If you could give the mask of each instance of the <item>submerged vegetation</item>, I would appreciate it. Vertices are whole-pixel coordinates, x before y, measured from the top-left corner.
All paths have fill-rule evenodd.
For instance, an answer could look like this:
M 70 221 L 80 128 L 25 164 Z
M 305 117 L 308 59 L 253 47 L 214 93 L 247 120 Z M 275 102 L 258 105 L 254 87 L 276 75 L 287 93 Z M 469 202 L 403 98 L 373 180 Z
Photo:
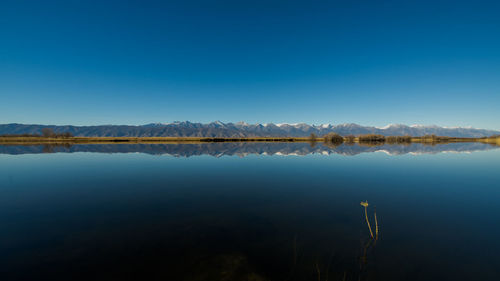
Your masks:
M 300 280 L 316 280 L 320 281 L 337 280 L 341 281 L 354 280 L 360 281 L 363 280 L 370 280 L 370 275 L 369 260 L 369 256 L 373 256 L 373 252 L 379 238 L 379 226 L 375 207 L 373 207 L 374 223 L 374 231 L 370 222 L 368 209 L 369 205 L 367 201 L 363 201 L 359 204 L 364 207 L 364 218 L 369 230 L 369 238 L 361 237 L 360 251 L 355 260 L 346 260 L 336 255 L 334 250 L 329 254 L 327 250 L 321 254 L 317 252 L 313 254 L 306 253 L 307 249 L 303 247 L 299 247 L 298 242 L 297 235 L 294 235 L 291 247 L 291 254 L 292 254 L 290 266 L 291 268 L 287 278 L 281 278 L 288 281 Z M 309 248 L 313 248 L 315 246 L 308 244 Z

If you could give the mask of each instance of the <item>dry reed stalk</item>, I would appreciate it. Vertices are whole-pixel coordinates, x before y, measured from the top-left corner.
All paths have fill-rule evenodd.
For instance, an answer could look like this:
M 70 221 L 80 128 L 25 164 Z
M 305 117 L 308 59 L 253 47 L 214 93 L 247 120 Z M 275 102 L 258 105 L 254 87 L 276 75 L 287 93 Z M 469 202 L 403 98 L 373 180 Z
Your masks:
M 365 208 L 365 216 L 366 220 L 370 233 L 372 240 L 374 237 L 371 227 L 367 214 L 367 212 L 368 202 L 366 201 L 364 202 L 359 203 Z

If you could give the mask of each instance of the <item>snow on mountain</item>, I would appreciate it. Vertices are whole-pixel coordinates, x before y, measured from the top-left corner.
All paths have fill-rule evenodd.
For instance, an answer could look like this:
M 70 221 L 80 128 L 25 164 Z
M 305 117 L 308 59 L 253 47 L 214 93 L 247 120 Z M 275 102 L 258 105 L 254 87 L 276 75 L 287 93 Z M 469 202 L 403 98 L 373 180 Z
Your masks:
M 375 128 L 386 130 L 384 129 L 395 128 L 399 128 L 408 127 L 408 126 L 401 124 L 388 124 L 388 125 L 381 127 L 377 127 Z

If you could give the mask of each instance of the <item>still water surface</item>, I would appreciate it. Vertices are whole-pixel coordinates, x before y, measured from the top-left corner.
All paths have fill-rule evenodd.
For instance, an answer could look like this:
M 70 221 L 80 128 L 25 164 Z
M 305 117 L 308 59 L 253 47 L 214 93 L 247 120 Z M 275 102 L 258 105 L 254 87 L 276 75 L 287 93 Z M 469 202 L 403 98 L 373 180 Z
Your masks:
M 202 145 L 130 145 L 54 147 L 0 146 L 0 280 L 474 280 L 500 280 L 500 149 L 484 144 L 424 145 L 368 147 L 351 146 L 327 147 L 320 144 L 312 147 L 307 144 L 206 144 Z M 368 200 L 368 217 L 375 232 L 374 210 L 375 205 L 380 239 L 372 241 L 360 201 Z

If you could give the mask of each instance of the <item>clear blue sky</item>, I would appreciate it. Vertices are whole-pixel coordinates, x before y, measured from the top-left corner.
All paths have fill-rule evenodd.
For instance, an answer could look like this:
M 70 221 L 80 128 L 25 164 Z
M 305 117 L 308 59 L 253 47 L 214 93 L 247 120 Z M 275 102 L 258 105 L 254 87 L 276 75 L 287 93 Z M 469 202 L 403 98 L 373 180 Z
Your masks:
M 141 124 L 153 122 L 188 121 L 256 122 L 359 123 L 365 125 L 383 126 L 389 123 L 430 124 L 500 129 L 500 1 L 484 1 L 245 1 L 40 1 L 4 0 L 0 3 L 0 122 L 89 125 L 98 124 Z

